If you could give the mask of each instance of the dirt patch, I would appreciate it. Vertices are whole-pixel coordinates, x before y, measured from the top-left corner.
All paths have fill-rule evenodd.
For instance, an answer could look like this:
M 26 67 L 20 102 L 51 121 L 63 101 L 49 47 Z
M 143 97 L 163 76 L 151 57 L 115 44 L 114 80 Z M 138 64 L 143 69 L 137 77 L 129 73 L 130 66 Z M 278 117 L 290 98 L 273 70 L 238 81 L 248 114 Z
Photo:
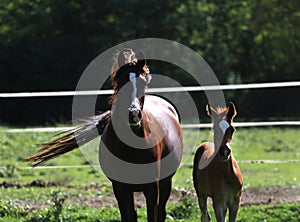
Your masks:
M 278 203 L 287 203 L 300 202 L 300 188 L 287 189 L 281 188 L 274 188 L 270 189 L 248 189 L 243 192 L 241 206 L 250 205 L 275 204 Z M 186 195 L 192 198 L 197 202 L 197 198 L 195 192 L 193 191 L 179 190 L 173 189 L 170 197 L 168 203 L 173 203 L 175 204 L 181 201 L 181 198 Z M 118 206 L 113 195 L 108 195 L 109 201 L 101 202 L 101 200 L 92 198 L 81 204 L 95 207 L 112 206 Z M 136 193 L 135 196 L 136 206 L 145 206 L 145 199 L 142 193 Z M 210 204 L 211 202 L 210 198 L 209 200 Z
M 85 186 L 75 186 L 62 184 L 58 184 L 53 182 L 47 182 L 39 180 L 34 181 L 25 185 L 8 183 L 6 182 L 0 183 L 0 188 L 4 189 L 7 188 L 13 188 L 18 189 L 30 187 L 51 187 L 74 188 L 84 190 L 95 190 L 95 194 L 91 196 L 80 195 L 78 196 L 68 195 L 65 204 L 69 205 L 86 206 L 98 208 L 105 207 L 114 207 L 118 205 L 112 192 L 107 192 L 100 196 L 96 194 L 100 190 L 106 189 L 110 191 L 111 187 L 107 185 L 101 185 L 97 184 Z M 241 206 L 248 205 L 268 204 L 285 203 L 300 202 L 300 188 L 268 188 L 266 189 L 245 189 L 243 192 Z M 182 198 L 187 196 L 194 199 L 197 203 L 197 199 L 194 191 L 183 189 L 177 189 L 173 188 L 168 204 L 169 202 L 175 204 L 180 202 Z M 12 200 L 14 205 L 19 206 L 29 206 L 32 208 L 41 208 L 49 205 L 51 203 L 37 200 Z M 136 193 L 135 196 L 136 205 L 139 207 L 145 205 L 145 199 L 142 193 Z
M 300 188 L 268 188 L 266 189 L 248 189 L 244 190 L 242 198 L 242 202 L 241 205 L 265 204 L 285 203 L 300 202 Z

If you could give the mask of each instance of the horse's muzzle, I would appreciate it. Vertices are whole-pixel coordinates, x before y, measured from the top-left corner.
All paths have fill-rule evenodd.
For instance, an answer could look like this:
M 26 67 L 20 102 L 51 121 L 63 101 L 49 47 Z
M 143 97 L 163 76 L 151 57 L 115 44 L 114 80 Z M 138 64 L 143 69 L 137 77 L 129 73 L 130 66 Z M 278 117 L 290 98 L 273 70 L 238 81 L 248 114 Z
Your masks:
M 231 150 L 227 144 L 223 145 L 222 145 L 219 150 L 219 152 L 221 160 L 225 160 L 224 161 L 229 159 L 230 153 L 231 155 Z
M 132 105 L 128 110 L 129 110 L 129 125 L 132 126 L 137 127 L 141 126 L 142 115 L 142 111 L 138 108 L 136 106 Z

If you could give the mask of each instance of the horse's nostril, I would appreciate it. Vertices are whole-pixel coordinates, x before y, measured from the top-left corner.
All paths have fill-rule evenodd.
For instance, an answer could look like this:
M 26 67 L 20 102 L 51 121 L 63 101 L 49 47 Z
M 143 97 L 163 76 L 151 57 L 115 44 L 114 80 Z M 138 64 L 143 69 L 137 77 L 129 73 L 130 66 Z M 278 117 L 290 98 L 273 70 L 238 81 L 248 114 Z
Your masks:
M 228 156 L 231 154 L 231 150 L 226 146 L 225 151 L 225 155 Z
M 224 146 L 221 146 L 219 151 L 221 158 L 225 160 L 225 159 L 229 159 L 227 158 L 229 157 L 231 153 L 231 149 L 226 145 L 222 145 Z
M 132 126 L 140 126 L 142 117 L 142 113 L 141 110 L 135 107 L 130 107 L 129 110 L 129 124 Z

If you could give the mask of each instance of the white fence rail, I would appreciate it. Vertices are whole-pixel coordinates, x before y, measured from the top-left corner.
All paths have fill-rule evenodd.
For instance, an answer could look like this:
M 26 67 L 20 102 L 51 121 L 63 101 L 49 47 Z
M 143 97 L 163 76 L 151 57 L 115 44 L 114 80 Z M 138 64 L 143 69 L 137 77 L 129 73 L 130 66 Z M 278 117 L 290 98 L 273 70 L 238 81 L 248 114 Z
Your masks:
M 210 90 L 233 90 L 250 89 L 273 88 L 296 87 L 300 87 L 300 81 L 294 81 L 292 82 L 284 82 L 262 83 L 241 84 L 227 85 L 223 85 L 201 86 L 190 86 L 158 88 L 151 88 L 146 90 L 146 92 L 151 93 L 157 93 L 185 92 L 205 91 Z M 113 90 L 89 90 L 85 91 L 67 91 L 45 92 L 29 92 L 7 93 L 0 93 L 0 98 L 16 98 L 37 97 L 49 97 L 72 96 L 76 96 L 99 95 L 109 95 L 113 93 Z
M 147 93 L 157 93 L 162 92 L 166 93 L 179 92 L 187 92 L 213 90 L 233 90 L 250 89 L 273 88 L 298 87 L 300 86 L 300 81 L 293 81 L 291 82 L 283 82 L 261 83 L 242 84 L 228 85 L 199 86 L 174 87 L 158 88 L 153 88 L 147 89 Z M 68 96 L 72 96 L 101 95 L 108 95 L 112 94 L 113 90 L 92 90 L 88 91 L 67 91 L 45 92 L 29 92 L 7 93 L 0 93 L 0 98 L 17 98 L 40 97 L 53 97 Z M 272 122 L 236 122 L 235 125 L 237 127 L 251 127 L 274 126 L 300 126 L 300 121 L 274 121 Z M 12 133 L 35 132 L 59 132 L 69 130 L 73 127 L 46 127 L 44 128 L 36 128 L 14 129 L 0 129 L 0 132 Z M 181 128 L 210 128 L 213 126 L 209 123 L 205 123 L 201 124 L 183 124 Z
M 159 88 L 155 88 L 147 89 L 148 93 L 163 93 L 182 92 L 187 92 L 213 90 L 237 90 L 250 89 L 273 88 L 296 87 L 300 87 L 300 81 L 295 81 L 293 82 L 284 82 L 262 83 L 243 84 L 227 85 L 201 86 L 173 87 Z M 103 95 L 109 95 L 114 92 L 111 90 L 91 90 L 89 91 L 67 91 L 45 92 L 29 92 L 7 93 L 0 93 L 0 98 L 17 98 L 40 97 L 51 97 L 70 96 Z M 235 122 L 235 127 L 255 127 L 278 126 L 300 126 L 300 121 L 270 121 L 268 122 Z M 38 132 L 36 133 L 45 132 L 61 132 L 73 129 L 73 127 L 45 127 L 41 128 L 32 128 L 4 129 L 0 129 L 0 133 L 15 133 Z M 296 163 L 300 162 L 300 160 L 288 160 L 284 161 L 280 160 L 247 160 L 239 161 L 240 164 L 269 164 L 292 163 Z M 204 123 L 200 124 L 182 124 L 182 128 L 186 129 L 199 128 L 211 128 L 213 124 L 209 123 Z M 79 168 L 92 167 L 89 165 L 80 165 L 76 166 L 39 166 L 35 168 L 37 169 L 69 168 Z M 24 169 L 33 169 L 30 167 L 24 167 Z

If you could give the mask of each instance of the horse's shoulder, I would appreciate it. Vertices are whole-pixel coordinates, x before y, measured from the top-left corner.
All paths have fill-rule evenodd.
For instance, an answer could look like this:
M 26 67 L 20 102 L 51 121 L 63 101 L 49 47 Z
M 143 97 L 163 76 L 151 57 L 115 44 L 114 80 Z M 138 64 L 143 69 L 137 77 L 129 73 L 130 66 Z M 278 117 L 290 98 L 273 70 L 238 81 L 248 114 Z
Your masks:
M 237 176 L 237 179 L 241 187 L 243 184 L 242 174 L 240 170 L 240 169 L 236 160 L 233 156 L 232 154 L 231 158 L 232 162 L 232 166 L 234 174 Z
M 163 98 L 158 96 L 150 95 L 146 95 L 145 99 L 144 108 L 145 112 L 150 113 L 151 113 L 154 115 L 161 115 L 166 114 L 175 118 L 179 121 L 179 117 L 176 108 L 170 102 Z
M 205 142 L 201 143 L 198 147 L 198 149 L 213 149 L 211 148 L 215 145 L 213 143 L 209 142 Z
M 200 145 L 198 148 L 198 149 L 203 150 L 203 155 L 205 155 L 207 157 L 211 157 L 214 153 L 215 151 L 214 144 L 210 142 L 205 142 L 201 144 Z
M 214 144 L 210 142 L 205 142 L 201 144 L 200 144 L 197 149 L 195 155 L 194 159 L 194 163 L 195 167 L 197 165 L 199 169 L 203 169 L 211 162 L 214 157 L 215 151 Z

